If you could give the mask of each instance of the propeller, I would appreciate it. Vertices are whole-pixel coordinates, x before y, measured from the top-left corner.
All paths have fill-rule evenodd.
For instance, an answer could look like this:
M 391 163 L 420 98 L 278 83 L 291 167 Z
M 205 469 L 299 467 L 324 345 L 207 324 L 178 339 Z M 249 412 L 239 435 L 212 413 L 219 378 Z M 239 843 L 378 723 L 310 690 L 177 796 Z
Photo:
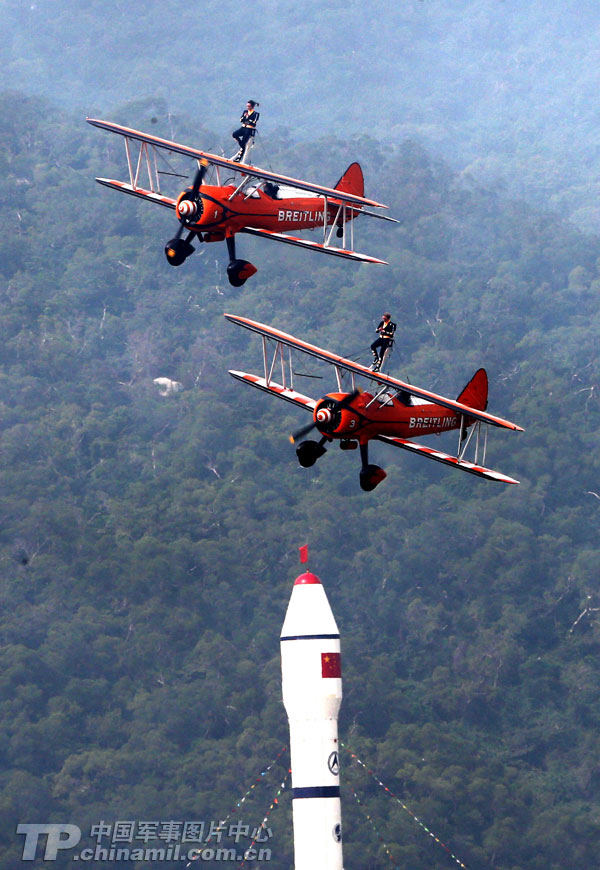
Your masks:
M 340 400 L 329 398 L 324 400 L 322 405 L 318 409 L 316 415 L 317 419 L 295 432 L 289 439 L 292 444 L 312 430 L 320 425 L 325 428 L 329 423 L 333 422 L 337 414 L 341 413 L 360 393 L 360 390 L 356 389 Z
M 209 166 L 209 162 L 203 157 L 199 162 L 200 164 L 195 174 L 191 190 L 191 197 L 182 202 L 190 202 L 190 200 L 196 200 L 205 175 Z M 186 227 L 185 221 L 180 218 L 180 224 L 175 235 L 171 241 L 176 241 L 181 237 Z
M 192 187 L 192 195 L 195 199 L 198 194 L 200 186 L 202 185 L 203 179 L 209 166 L 209 162 L 204 158 L 202 158 L 194 179 Z

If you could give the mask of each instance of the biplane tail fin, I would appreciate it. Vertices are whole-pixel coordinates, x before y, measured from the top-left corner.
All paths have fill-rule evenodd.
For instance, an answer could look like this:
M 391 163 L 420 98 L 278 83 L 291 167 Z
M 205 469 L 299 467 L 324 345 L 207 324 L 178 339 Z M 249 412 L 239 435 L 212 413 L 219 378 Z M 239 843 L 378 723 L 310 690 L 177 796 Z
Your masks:
M 488 379 L 485 369 L 479 368 L 457 398 L 457 401 L 474 409 L 484 411 L 487 409 L 488 401 Z
M 361 197 L 364 197 L 364 178 L 361 166 L 358 162 L 353 162 L 347 169 L 336 184 L 334 189 Z

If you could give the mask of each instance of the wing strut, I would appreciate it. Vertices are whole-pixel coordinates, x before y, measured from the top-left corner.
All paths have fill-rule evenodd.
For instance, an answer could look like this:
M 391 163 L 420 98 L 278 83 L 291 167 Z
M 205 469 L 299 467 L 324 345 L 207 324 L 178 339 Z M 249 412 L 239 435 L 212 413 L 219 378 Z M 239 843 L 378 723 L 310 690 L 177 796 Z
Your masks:
M 269 389 L 273 381 L 274 372 L 278 361 L 280 365 L 281 379 L 281 385 L 284 390 L 288 390 L 288 381 L 289 383 L 289 390 L 293 391 L 293 376 L 292 349 L 289 347 L 289 357 L 287 363 L 287 372 L 284 347 L 283 343 L 276 340 L 270 340 L 266 336 L 262 336 L 264 379 L 265 386 Z M 270 344 L 274 344 L 272 355 L 270 353 Z
M 461 423 L 457 456 L 458 462 L 463 460 L 470 442 L 475 434 L 474 459 L 474 463 L 478 465 L 480 449 L 482 453 L 481 464 L 485 463 L 487 444 L 488 430 L 486 426 L 481 446 L 480 442 L 480 438 L 482 422 L 478 420 L 467 432 L 465 429 L 465 416 L 461 414 Z
M 138 141 L 151 147 L 173 153 L 177 153 L 198 160 L 203 158 L 213 165 L 276 183 L 298 188 L 333 200 L 337 203 L 341 201 L 359 208 L 363 206 L 387 209 L 385 205 L 374 200 L 344 191 L 297 179 L 247 164 L 237 163 L 230 159 L 196 149 L 187 147 L 165 139 L 114 123 L 88 117 L 86 121 L 93 126 L 118 134 L 131 141 Z
M 295 405 L 312 411 L 316 404 L 315 400 L 295 390 L 293 383 L 292 347 L 288 348 L 289 352 L 287 362 L 285 356 L 284 343 L 274 340 L 263 335 L 262 340 L 263 361 L 264 377 L 259 377 L 255 375 L 243 372 L 231 370 L 229 372 L 234 378 L 261 390 L 275 395 Z M 273 376 L 278 360 L 280 364 L 281 378 L 281 384 L 274 381 Z M 271 356 L 271 347 L 273 343 L 274 347 Z
M 482 425 L 482 421 L 476 421 L 470 429 L 466 429 L 466 422 L 465 415 L 461 415 L 461 424 L 459 432 L 459 441 L 457 453 L 457 460 L 459 463 L 465 460 L 466 453 L 475 433 L 474 455 L 473 464 L 482 466 L 485 462 L 487 447 L 487 437 L 488 431 L 486 427 L 484 436 L 480 444 L 480 434 Z M 482 453 L 481 459 L 478 455 Z
M 276 340 L 330 364 L 342 370 L 351 372 L 395 389 L 403 391 L 431 403 L 438 404 L 470 419 L 478 420 L 491 425 L 516 431 L 523 431 L 519 425 L 486 412 L 436 394 L 431 391 L 420 388 L 380 372 L 376 373 L 364 366 L 304 341 L 282 331 L 247 318 L 225 313 L 224 317 L 228 320 L 268 338 Z
M 518 484 L 519 481 L 502 473 L 486 467 L 481 464 L 470 462 L 455 456 L 449 455 L 425 445 L 416 443 L 411 440 L 383 435 L 376 435 L 376 440 L 401 448 L 418 455 L 431 459 L 449 466 L 486 479 L 511 484 Z
M 124 139 L 130 183 L 133 190 L 143 189 L 140 184 L 140 179 L 144 167 L 148 178 L 149 189 L 151 193 L 160 194 L 160 183 L 157 160 L 157 150 L 144 141 L 140 143 L 134 172 L 133 163 L 134 159 L 131 150 L 130 139 L 126 136 Z

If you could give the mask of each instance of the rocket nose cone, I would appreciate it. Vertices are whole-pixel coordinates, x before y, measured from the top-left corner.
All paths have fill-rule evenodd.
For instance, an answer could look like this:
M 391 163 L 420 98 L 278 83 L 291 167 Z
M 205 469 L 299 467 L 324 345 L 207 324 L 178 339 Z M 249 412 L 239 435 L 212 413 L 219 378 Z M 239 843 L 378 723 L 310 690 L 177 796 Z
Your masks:
M 305 572 L 297 577 L 294 583 L 294 586 L 299 585 L 311 584 L 315 584 L 322 585 L 320 579 L 314 574 L 310 572 Z
M 310 572 L 306 572 L 298 577 L 293 586 L 281 634 L 282 638 L 297 637 L 305 637 L 324 634 L 339 636 L 339 632 L 323 585 L 318 577 Z

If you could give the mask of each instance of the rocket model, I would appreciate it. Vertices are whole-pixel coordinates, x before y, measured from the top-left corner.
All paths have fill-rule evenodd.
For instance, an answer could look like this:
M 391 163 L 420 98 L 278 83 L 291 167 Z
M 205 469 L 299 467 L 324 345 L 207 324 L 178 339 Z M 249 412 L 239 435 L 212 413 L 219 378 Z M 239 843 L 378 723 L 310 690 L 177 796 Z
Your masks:
M 296 578 L 281 633 L 282 691 L 284 704 L 289 721 L 292 779 L 295 870 L 343 870 L 339 777 L 338 714 L 342 697 L 342 690 L 339 631 L 322 584 L 317 575 L 307 572 Z

